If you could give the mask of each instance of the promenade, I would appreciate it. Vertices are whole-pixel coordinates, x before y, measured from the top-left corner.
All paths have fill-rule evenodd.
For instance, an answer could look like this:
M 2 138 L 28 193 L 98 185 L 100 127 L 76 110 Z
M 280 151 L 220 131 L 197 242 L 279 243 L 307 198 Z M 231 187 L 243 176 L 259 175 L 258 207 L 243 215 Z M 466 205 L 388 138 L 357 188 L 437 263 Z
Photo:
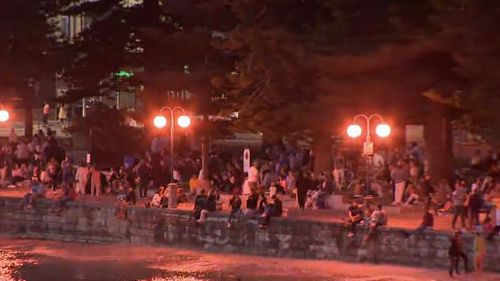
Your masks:
M 356 235 L 350 239 L 346 237 L 347 229 L 340 223 L 318 221 L 307 215 L 302 217 L 292 214 L 286 218 L 273 218 L 267 229 L 260 229 L 261 217 L 239 217 L 234 220 L 231 229 L 226 228 L 227 214 L 218 212 L 211 213 L 204 224 L 199 225 L 195 224 L 192 214 L 187 205 L 175 210 L 171 209 L 146 208 L 138 206 L 128 206 L 125 218 L 117 216 L 116 207 L 104 198 L 100 200 L 90 200 L 68 203 L 68 209 L 61 213 L 55 213 L 50 210 L 52 203 L 48 200 L 38 200 L 34 209 L 27 211 L 19 210 L 20 199 L 16 197 L 0 197 L 0 234 L 15 238 L 34 239 L 96 244 L 139 245 L 153 245 L 157 247 L 175 247 L 221 253 L 236 253 L 263 256 L 317 260 L 332 260 L 406 265 L 430 268 L 446 268 L 449 264 L 448 253 L 451 235 L 448 231 L 426 231 L 408 238 L 394 224 L 389 227 L 381 227 L 373 239 L 365 241 L 366 228 L 358 227 Z M 485 270 L 498 272 L 500 261 L 500 239 L 496 238 L 487 244 Z M 463 234 L 464 251 L 471 257 L 469 265 L 472 269 L 474 235 L 470 233 Z
M 323 209 L 306 209 L 304 214 L 300 214 L 296 205 L 295 199 L 283 195 L 279 197 L 283 202 L 283 206 L 286 211 L 284 215 L 288 218 L 324 222 L 336 222 L 340 223 L 347 215 L 347 207 L 345 210 Z M 422 214 L 421 207 L 417 207 L 409 208 L 402 213 L 395 210 L 390 206 L 385 207 L 389 217 L 388 226 L 397 228 L 414 229 L 419 226 L 422 218 Z M 434 216 L 434 229 L 442 231 L 451 231 L 451 213 L 443 216 Z M 116 197 L 112 195 L 103 195 L 99 197 L 92 196 L 78 197 L 76 201 L 83 202 L 97 202 L 108 203 L 113 206 L 117 201 Z M 28 190 L 24 188 L 7 189 L 9 188 L 0 188 L 0 197 L 16 197 L 21 198 Z M 223 210 L 218 212 L 229 214 L 229 206 L 228 208 L 229 195 L 221 195 L 223 203 Z M 182 210 L 193 210 L 193 202 L 179 204 L 177 209 Z M 136 206 L 141 207 L 151 199 L 138 199 Z M 58 197 L 58 193 L 48 191 L 47 198 L 53 199 Z M 245 200 L 243 200 L 243 208 L 245 205 Z

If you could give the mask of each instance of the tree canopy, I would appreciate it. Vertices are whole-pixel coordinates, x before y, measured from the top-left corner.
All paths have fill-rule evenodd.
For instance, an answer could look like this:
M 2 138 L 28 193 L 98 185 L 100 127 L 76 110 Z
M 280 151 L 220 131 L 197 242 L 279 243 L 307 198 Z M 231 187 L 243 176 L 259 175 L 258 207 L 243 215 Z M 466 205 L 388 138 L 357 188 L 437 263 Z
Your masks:
M 62 43 L 56 18 L 67 6 L 71 1 L 60 0 L 56 1 L 50 0 L 31 1 L 27 0 L 17 1 L 0 1 L 0 87 L 13 89 L 13 97 L 19 100 L 22 107 L 26 109 L 25 135 L 32 136 L 32 107 L 36 99 L 37 87 L 43 78 L 58 71 L 61 67 L 58 51 Z M 5 89 L 1 96 L 5 97 Z

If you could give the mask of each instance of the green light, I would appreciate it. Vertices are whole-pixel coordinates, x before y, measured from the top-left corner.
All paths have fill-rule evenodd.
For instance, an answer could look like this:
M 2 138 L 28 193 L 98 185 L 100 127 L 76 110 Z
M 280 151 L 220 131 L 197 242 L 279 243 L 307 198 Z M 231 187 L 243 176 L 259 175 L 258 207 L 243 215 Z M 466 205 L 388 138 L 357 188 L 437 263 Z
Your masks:
M 123 78 L 130 78 L 134 75 L 133 72 L 126 71 L 124 70 L 120 70 L 119 72 L 115 73 L 115 76 Z

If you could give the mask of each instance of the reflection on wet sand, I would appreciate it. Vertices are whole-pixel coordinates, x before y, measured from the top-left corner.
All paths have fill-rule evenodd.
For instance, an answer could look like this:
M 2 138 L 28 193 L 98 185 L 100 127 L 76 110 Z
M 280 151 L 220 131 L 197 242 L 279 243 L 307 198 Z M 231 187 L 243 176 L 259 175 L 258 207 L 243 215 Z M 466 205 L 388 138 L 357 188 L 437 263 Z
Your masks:
M 75 280 L 100 281 L 126 281 L 130 280 L 159 281 L 297 281 L 415 281 L 448 280 L 445 270 L 433 270 L 392 266 L 378 266 L 363 264 L 353 264 L 328 261 L 313 261 L 206 253 L 168 248 L 142 247 L 123 245 L 92 245 L 30 240 L 17 240 L 0 238 L 0 281 L 71 281 Z M 471 274 L 460 280 L 482 280 L 487 281 L 500 280 L 499 275 L 488 274 L 478 275 Z

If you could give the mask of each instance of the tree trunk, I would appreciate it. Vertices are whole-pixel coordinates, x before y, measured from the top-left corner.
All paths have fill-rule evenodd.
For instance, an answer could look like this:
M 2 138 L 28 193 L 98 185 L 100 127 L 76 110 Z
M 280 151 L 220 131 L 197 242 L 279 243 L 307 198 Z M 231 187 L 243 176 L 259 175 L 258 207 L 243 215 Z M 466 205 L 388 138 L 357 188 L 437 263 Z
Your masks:
M 210 175 L 209 167 L 208 163 L 209 159 L 209 135 L 207 131 L 203 130 L 202 129 L 201 142 L 201 152 L 202 168 L 206 176 Z M 207 116 L 205 113 L 203 116 L 202 123 L 202 127 L 206 129 Z
M 330 134 L 323 132 L 319 132 L 314 135 L 313 146 L 312 148 L 314 157 L 313 168 L 314 174 L 318 175 L 324 171 L 331 172 L 332 168 L 332 157 L 331 153 L 332 141 Z
M 452 161 L 453 157 L 452 144 L 452 129 L 448 109 L 438 103 L 432 102 L 430 105 L 430 110 L 425 124 L 424 135 L 426 143 L 426 150 L 428 165 L 428 172 L 432 179 L 435 181 L 443 179 L 450 180 L 452 176 L 453 169 L 453 165 Z
M 32 137 L 33 133 L 33 107 L 32 98 L 30 97 L 25 96 L 24 100 L 25 120 L 25 127 L 24 136 L 28 139 Z

